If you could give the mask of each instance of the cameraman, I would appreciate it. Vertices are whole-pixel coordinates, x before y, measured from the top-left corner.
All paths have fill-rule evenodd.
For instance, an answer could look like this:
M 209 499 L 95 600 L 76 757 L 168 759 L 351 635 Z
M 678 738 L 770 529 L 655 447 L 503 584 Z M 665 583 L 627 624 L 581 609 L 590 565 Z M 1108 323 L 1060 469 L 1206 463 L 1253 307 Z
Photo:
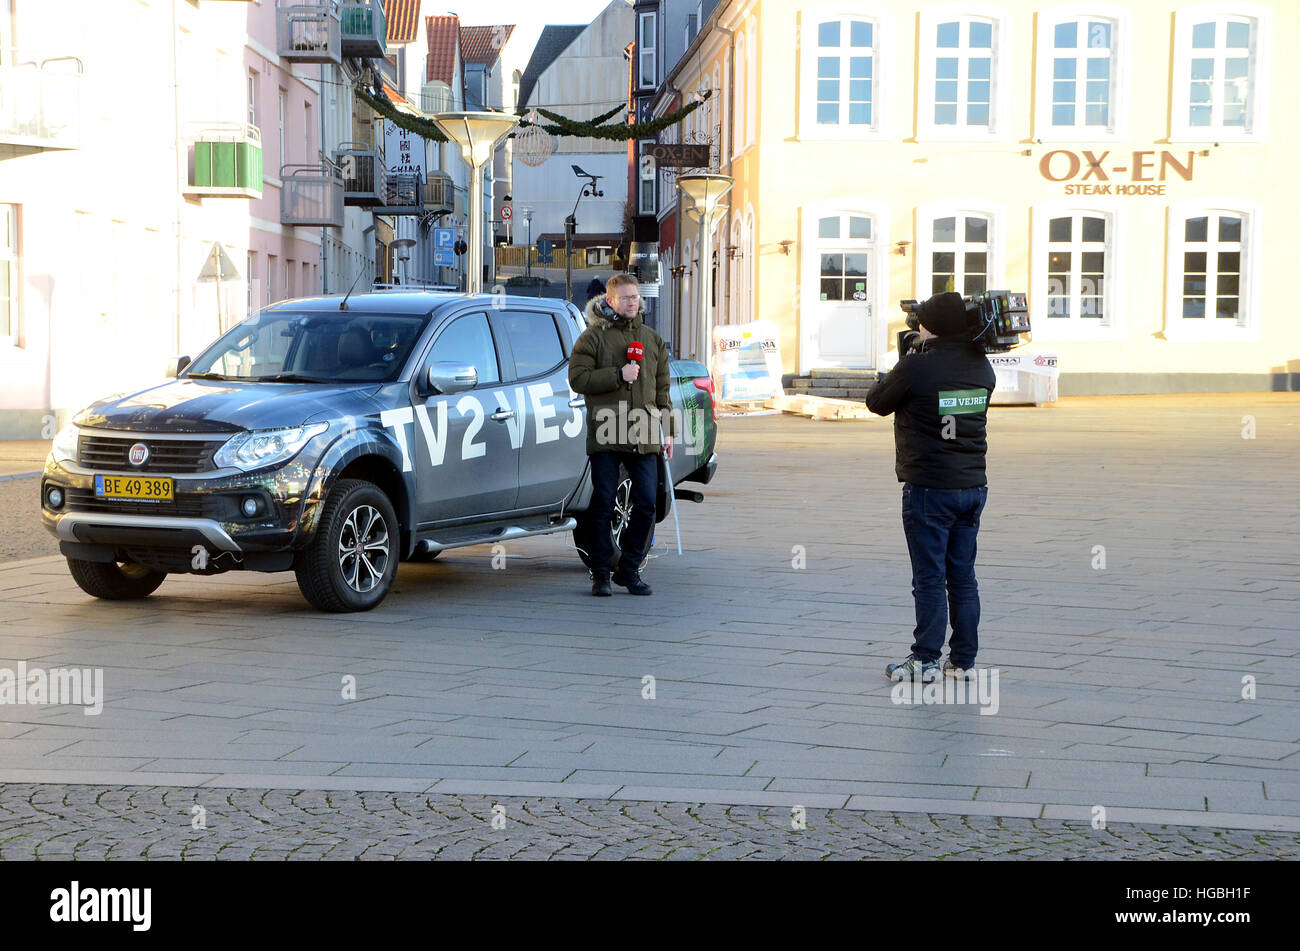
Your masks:
M 979 519 L 987 498 L 985 470 L 987 404 L 995 386 L 995 375 L 981 347 L 973 342 L 965 302 L 958 293 L 948 292 L 931 297 L 916 308 L 920 334 L 892 371 L 872 387 L 865 398 L 868 409 L 881 416 L 895 414 L 896 474 L 902 484 L 902 519 L 912 566 L 916 622 L 912 651 L 904 662 L 886 665 L 886 675 L 892 680 L 936 681 L 943 675 L 970 679 L 978 647 L 979 599 L 974 567 Z M 950 613 L 952 625 L 949 657 L 941 672 L 939 665 Z

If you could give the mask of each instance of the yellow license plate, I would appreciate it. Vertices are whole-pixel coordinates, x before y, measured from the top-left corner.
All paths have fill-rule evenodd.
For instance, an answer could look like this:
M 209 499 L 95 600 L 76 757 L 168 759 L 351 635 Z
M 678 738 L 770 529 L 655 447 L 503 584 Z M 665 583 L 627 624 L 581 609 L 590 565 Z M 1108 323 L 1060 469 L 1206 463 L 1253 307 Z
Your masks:
M 174 497 L 173 492 L 173 482 L 172 478 L 115 476 L 95 476 L 95 493 L 96 497 L 154 501 L 172 501 Z

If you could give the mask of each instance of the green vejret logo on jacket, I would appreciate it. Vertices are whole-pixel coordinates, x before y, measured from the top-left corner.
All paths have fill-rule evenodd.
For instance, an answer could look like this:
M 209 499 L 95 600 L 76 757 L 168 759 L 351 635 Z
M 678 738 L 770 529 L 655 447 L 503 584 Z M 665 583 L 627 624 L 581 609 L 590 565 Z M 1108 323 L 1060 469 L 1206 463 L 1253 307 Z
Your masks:
M 959 390 L 947 390 L 938 392 L 938 407 L 940 415 L 953 415 L 985 412 L 987 408 L 988 391 L 982 388 Z

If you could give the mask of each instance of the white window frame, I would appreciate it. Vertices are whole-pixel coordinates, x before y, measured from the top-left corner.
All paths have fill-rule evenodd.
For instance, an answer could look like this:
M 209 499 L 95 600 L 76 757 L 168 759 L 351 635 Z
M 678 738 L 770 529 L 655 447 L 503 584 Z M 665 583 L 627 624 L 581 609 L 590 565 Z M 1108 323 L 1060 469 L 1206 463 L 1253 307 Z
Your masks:
M 755 257 L 756 248 L 755 233 L 756 228 L 754 206 L 748 202 L 742 232 L 742 240 L 741 244 L 742 254 L 740 308 L 740 322 L 750 322 L 758 319 L 755 309 L 757 271 Z
M 286 88 L 280 87 L 278 91 L 278 129 L 280 165 L 282 167 L 288 163 L 287 140 L 286 130 L 287 92 Z
M 1094 341 L 1118 341 L 1125 338 L 1125 320 L 1122 291 L 1126 289 L 1124 240 L 1127 217 L 1125 208 L 1118 202 L 1082 202 L 1061 201 L 1036 204 L 1032 207 L 1030 287 L 1030 309 L 1034 343 Z M 1106 219 L 1107 237 L 1104 266 L 1103 317 L 1099 319 L 1073 314 L 1067 319 L 1048 317 L 1048 271 L 1049 223 L 1054 217 L 1097 216 Z
M 747 67 L 747 89 L 749 93 L 746 104 L 745 141 L 746 148 L 755 143 L 758 135 L 759 112 L 757 107 L 759 90 L 758 55 L 757 17 L 750 16 L 746 24 L 747 48 L 750 52 Z
M 655 200 L 658 192 L 657 181 L 659 177 L 657 167 L 649 177 L 645 176 L 642 169 L 642 163 L 649 149 L 655 145 L 655 141 L 651 139 L 638 140 L 637 154 L 638 158 L 636 178 L 637 182 L 637 215 L 650 215 L 656 213 Z M 645 200 L 648 184 L 650 188 L 650 197 L 649 208 Z
M 1272 10 L 1256 5 L 1207 4 L 1175 10 L 1174 36 L 1173 88 L 1171 92 L 1171 115 L 1170 142 L 1264 141 L 1268 139 L 1270 45 L 1272 34 Z M 1189 118 L 1190 103 L 1191 59 L 1196 58 L 1196 52 L 1191 46 L 1193 25 L 1208 19 L 1220 20 L 1225 18 L 1253 20 L 1253 45 L 1247 97 L 1248 107 L 1246 124 L 1242 127 L 1225 125 L 1191 126 Z
M 1132 11 L 1112 6 L 1079 5 L 1049 9 L 1038 13 L 1037 48 L 1038 72 L 1036 79 L 1034 136 L 1043 142 L 1109 141 L 1127 138 L 1130 112 Z M 1052 121 L 1054 52 L 1055 26 L 1070 21 L 1079 21 L 1081 28 L 1089 19 L 1110 21 L 1112 28 L 1111 58 L 1112 62 L 1109 124 L 1103 127 L 1085 125 L 1086 115 L 1077 114 L 1074 126 L 1054 125 Z M 1086 84 L 1086 76 L 1075 80 Z
M 1168 221 L 1165 314 L 1165 335 L 1168 340 L 1221 342 L 1232 341 L 1256 342 L 1260 339 L 1261 229 L 1259 204 L 1230 197 L 1215 196 L 1176 202 L 1170 206 Z M 1182 317 L 1184 236 L 1186 218 L 1225 213 L 1243 217 L 1241 248 L 1242 260 L 1239 289 L 1244 320 L 1242 324 L 1210 316 L 1198 319 Z M 1207 314 L 1212 312 L 1211 297 L 1207 289 Z
M 258 101 L 260 97 L 260 88 L 259 73 L 251 68 L 248 72 L 247 87 L 247 98 L 248 120 L 250 125 L 260 128 L 258 121 Z
M 638 63 L 638 89 L 655 88 L 657 84 L 657 14 L 653 12 L 645 12 L 638 15 L 637 49 Z M 643 43 L 645 36 L 645 24 L 649 20 L 651 43 L 647 48 Z M 647 58 L 649 69 L 649 82 L 646 79 Z
M 887 94 L 890 88 L 885 78 L 893 52 L 888 45 L 893 36 L 891 11 L 885 7 L 867 6 L 856 8 L 845 3 L 827 3 L 807 7 L 800 14 L 799 138 L 803 140 L 860 141 L 883 140 L 889 136 L 889 110 L 887 106 Z M 870 53 L 872 60 L 872 123 L 868 125 L 852 125 L 846 122 L 823 125 L 817 122 L 818 27 L 820 23 L 831 20 L 868 22 L 872 26 L 873 42 Z M 841 91 L 847 91 L 848 75 L 842 75 L 840 80 L 844 85 Z M 847 44 L 848 38 L 842 31 L 841 40 Z M 841 96 L 842 108 L 847 96 Z
M 6 331 L 0 331 L 0 348 L 18 349 L 20 339 L 22 298 L 21 289 L 21 264 L 20 227 L 21 205 L 7 203 L 2 206 L 8 210 L 9 226 L 7 234 L 0 234 L 0 267 L 7 270 L 9 294 L 9 326 Z
M 748 43 L 745 30 L 737 30 L 735 61 L 734 67 L 735 83 L 734 105 L 732 118 L 731 155 L 736 157 L 743 153 L 747 144 L 745 127 L 748 107 L 749 93 L 747 80 L 749 65 Z
M 917 230 L 914 258 L 914 294 L 918 300 L 931 297 L 932 253 L 936 248 L 933 238 L 933 224 L 936 219 L 969 215 L 987 217 L 989 224 L 987 274 L 986 289 L 1006 288 L 1005 268 L 1006 212 L 1002 205 L 975 198 L 955 198 L 924 204 L 917 208 Z M 953 248 L 960 247 L 964 242 L 959 240 Z
M 984 5 L 960 4 L 922 10 L 919 15 L 920 37 L 917 106 L 917 140 L 983 142 L 1007 140 L 1013 124 L 1010 110 L 1011 62 L 1013 58 L 1012 19 L 1005 9 Z M 971 19 L 992 21 L 990 116 L 989 126 L 970 126 L 961 121 L 955 125 L 937 125 L 934 121 L 936 69 L 936 60 L 941 57 L 934 41 L 938 25 L 944 22 Z M 963 85 L 967 80 L 959 76 L 958 82 Z

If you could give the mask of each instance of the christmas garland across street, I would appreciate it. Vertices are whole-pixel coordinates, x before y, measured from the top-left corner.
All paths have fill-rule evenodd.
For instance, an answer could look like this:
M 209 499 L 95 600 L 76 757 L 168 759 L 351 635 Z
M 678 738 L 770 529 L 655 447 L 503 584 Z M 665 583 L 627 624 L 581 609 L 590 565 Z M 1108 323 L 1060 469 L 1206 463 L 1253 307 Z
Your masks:
M 554 112 L 538 108 L 537 112 L 552 123 L 548 125 L 520 120 L 520 128 L 535 125 L 547 132 L 559 136 L 588 137 L 616 141 L 649 138 L 685 118 L 711 96 L 711 90 L 705 92 L 699 100 L 654 121 L 630 125 L 617 123 L 606 125 L 601 124 L 627 108 L 623 104 L 605 114 L 586 121 L 576 121 Z M 399 112 L 381 88 L 374 93 L 358 87 L 355 93 L 376 112 L 399 127 L 433 141 L 446 141 L 445 137 L 432 120 Z

